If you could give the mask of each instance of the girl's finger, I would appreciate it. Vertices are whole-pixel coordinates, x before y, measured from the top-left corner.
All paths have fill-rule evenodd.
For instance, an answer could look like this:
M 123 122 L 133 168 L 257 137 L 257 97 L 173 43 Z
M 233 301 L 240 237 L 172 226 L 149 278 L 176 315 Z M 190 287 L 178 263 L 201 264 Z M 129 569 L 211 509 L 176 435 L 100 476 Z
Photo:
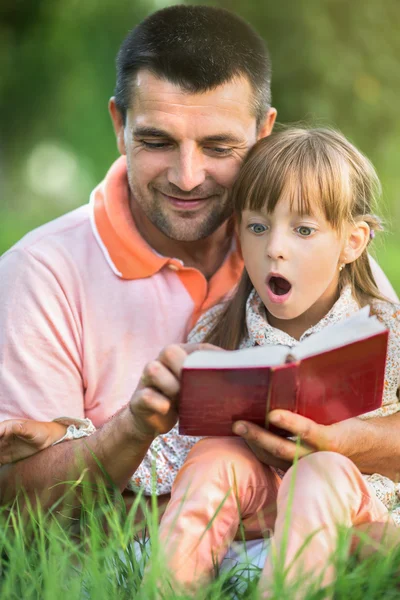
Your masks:
M 27 419 L 26 421 L 21 421 L 18 426 L 15 424 L 13 432 L 14 435 L 23 440 L 28 442 L 33 441 L 36 439 L 39 433 L 40 429 L 43 425 L 41 422 L 32 421 Z
M 23 427 L 25 420 L 11 419 L 0 423 L 0 437 L 7 438 L 14 436 L 18 436 L 22 435 Z

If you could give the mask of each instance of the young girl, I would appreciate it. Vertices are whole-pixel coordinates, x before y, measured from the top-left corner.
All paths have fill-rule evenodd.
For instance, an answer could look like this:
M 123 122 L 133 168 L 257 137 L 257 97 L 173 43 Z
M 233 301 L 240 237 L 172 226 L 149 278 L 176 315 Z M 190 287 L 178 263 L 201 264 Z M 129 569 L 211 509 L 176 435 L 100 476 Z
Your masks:
M 369 266 L 367 247 L 381 224 L 371 211 L 379 189 L 379 182 L 371 165 L 341 134 L 325 129 L 289 129 L 259 141 L 246 158 L 232 193 L 245 266 L 243 277 L 233 297 L 226 303 L 207 312 L 189 337 L 192 342 L 206 341 L 228 350 L 258 345 L 281 344 L 291 347 L 301 340 L 348 316 L 367 303 L 390 331 L 390 335 L 383 408 L 363 417 L 392 415 L 400 409 L 398 396 L 400 365 L 400 307 L 387 302 L 379 293 Z M 178 436 L 175 427 L 171 432 L 156 439 L 145 460 L 133 477 L 133 490 L 144 486 L 148 492 L 152 456 L 157 461 L 157 493 L 166 493 L 173 482 L 171 500 L 162 519 L 160 529 L 168 564 L 178 583 L 189 584 L 210 577 L 215 563 L 221 561 L 241 522 L 247 539 L 257 538 L 272 530 L 275 552 L 269 553 L 260 585 L 267 586 L 276 567 L 272 557 L 284 547 L 285 521 L 291 514 L 282 566 L 289 567 L 288 579 L 296 578 L 300 572 L 320 577 L 322 586 L 329 584 L 335 575 L 329 559 L 335 547 L 338 525 L 361 527 L 368 523 L 388 521 L 388 509 L 395 507 L 393 513 L 400 524 L 400 508 L 394 483 L 379 474 L 363 476 L 350 460 L 336 452 L 317 452 L 306 455 L 296 464 L 292 501 L 289 503 L 293 468 L 285 472 L 260 461 L 241 438 L 186 439 Z M 157 388 L 173 404 L 179 383 L 176 369 L 169 376 L 168 384 L 153 380 L 145 369 L 146 384 Z
M 392 415 L 400 410 L 398 394 L 400 373 L 400 307 L 387 302 L 379 293 L 369 266 L 367 248 L 381 222 L 372 214 L 373 203 L 379 191 L 379 182 L 371 164 L 339 133 L 323 129 L 290 129 L 258 141 L 246 158 L 232 194 L 246 270 L 236 292 L 230 301 L 209 311 L 200 321 L 190 336 L 190 341 L 205 341 L 229 350 L 259 345 L 280 344 L 293 347 L 301 340 L 350 315 L 366 304 L 370 304 L 372 311 L 390 330 L 383 407 L 363 418 Z M 233 438 L 207 438 L 198 442 L 190 452 L 173 485 L 171 499 L 161 522 L 161 532 L 170 569 L 178 581 L 186 584 L 208 578 L 238 531 L 240 519 L 247 538 L 258 537 L 266 531 L 273 531 L 273 551 L 268 555 L 261 580 L 261 587 L 267 587 L 277 565 L 274 557 L 281 557 L 281 567 L 287 569 L 287 581 L 314 575 L 324 587 L 334 579 L 334 567 L 329 561 L 335 549 L 338 525 L 362 527 L 368 523 L 387 523 L 392 508 L 396 523 L 400 524 L 399 486 L 380 474 L 362 475 L 352 461 L 339 453 L 323 451 L 308 454 L 285 473 L 260 462 L 242 440 Z

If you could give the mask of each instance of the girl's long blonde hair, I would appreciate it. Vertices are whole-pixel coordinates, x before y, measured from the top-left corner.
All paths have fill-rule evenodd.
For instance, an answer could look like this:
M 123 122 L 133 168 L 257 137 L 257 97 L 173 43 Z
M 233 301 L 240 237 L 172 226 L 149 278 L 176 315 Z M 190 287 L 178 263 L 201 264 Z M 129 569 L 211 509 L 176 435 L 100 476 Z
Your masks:
M 381 221 L 373 212 L 375 204 L 381 192 L 380 182 L 370 161 L 351 144 L 342 134 L 327 128 L 290 128 L 270 135 L 258 141 L 249 152 L 244 161 L 231 193 L 235 213 L 239 225 L 243 210 L 266 211 L 272 213 L 283 194 L 289 198 L 290 205 L 296 207 L 300 213 L 312 214 L 317 206 L 335 230 L 341 234 L 346 225 L 364 221 L 369 225 L 372 239 L 376 231 L 382 229 Z M 226 349 L 237 349 L 247 333 L 245 314 L 246 301 L 253 287 L 245 268 L 236 291 L 225 307 L 205 340 Z M 379 292 L 372 273 L 366 248 L 355 262 L 347 264 L 340 274 L 339 287 L 350 284 L 355 298 L 361 307 L 369 302 L 372 298 L 386 300 Z

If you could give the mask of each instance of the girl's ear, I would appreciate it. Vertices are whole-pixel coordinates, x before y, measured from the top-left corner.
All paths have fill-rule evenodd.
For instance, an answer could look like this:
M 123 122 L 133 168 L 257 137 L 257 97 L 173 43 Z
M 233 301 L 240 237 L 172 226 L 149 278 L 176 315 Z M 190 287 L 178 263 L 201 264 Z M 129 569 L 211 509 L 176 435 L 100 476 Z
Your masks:
M 347 264 L 355 261 L 362 253 L 366 247 L 370 239 L 370 226 L 364 221 L 360 221 L 352 225 L 347 235 L 347 240 L 341 254 L 341 262 Z

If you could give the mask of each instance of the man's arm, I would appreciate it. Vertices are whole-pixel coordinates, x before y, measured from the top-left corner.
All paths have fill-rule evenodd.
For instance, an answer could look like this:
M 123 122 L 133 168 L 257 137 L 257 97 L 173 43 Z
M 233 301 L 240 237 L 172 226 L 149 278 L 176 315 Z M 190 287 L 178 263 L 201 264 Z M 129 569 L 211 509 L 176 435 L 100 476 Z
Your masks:
M 298 448 L 293 441 L 275 435 L 256 425 L 246 422 L 237 422 L 232 430 L 247 441 L 262 462 L 281 468 L 285 470 L 291 466 L 297 452 L 300 457 L 317 450 L 333 451 L 343 454 L 352 460 L 363 473 L 369 474 L 377 472 L 397 481 L 400 475 L 400 413 L 384 417 L 377 417 L 366 420 L 355 418 L 350 419 L 328 426 L 319 425 L 307 418 L 285 410 L 274 410 L 269 415 L 269 423 L 286 430 L 301 438 L 302 445 Z
M 85 418 L 84 395 L 82 337 L 82 325 L 76 298 L 71 298 L 54 269 L 28 251 L 15 249 L 0 258 L 0 422 L 7 419 L 26 418 L 41 421 L 50 421 L 65 414 L 75 418 Z
M 49 421 L 63 415 L 80 418 L 85 417 L 83 369 L 82 327 L 77 286 L 66 286 L 54 265 L 48 263 L 45 252 L 37 253 L 35 248 L 26 250 L 17 248 L 6 254 L 0 261 L 0 420 L 12 418 L 26 418 Z M 106 481 L 108 476 L 122 490 L 143 458 L 154 436 L 163 430 L 165 417 L 156 418 L 158 406 L 149 411 L 146 403 L 157 401 L 157 391 L 141 387 L 127 406 L 90 438 L 68 442 L 49 448 L 38 454 L 11 465 L 0 467 L 0 497 L 3 502 L 11 501 L 22 487 L 32 500 L 37 493 L 48 506 L 63 495 L 65 487 L 56 484 L 79 479 L 85 469 L 85 478 L 93 480 L 100 476 Z M 147 380 L 157 388 L 157 377 L 150 373 Z M 97 458 L 108 475 L 104 475 L 96 462 Z M 65 277 L 69 282 L 73 276 L 67 269 Z M 167 405 L 158 399 L 163 411 Z
M 0 467 L 0 504 L 11 502 L 22 489 L 33 503 L 39 495 L 43 507 L 49 507 L 66 493 L 66 482 L 77 481 L 82 477 L 87 481 L 103 480 L 109 485 L 108 476 L 120 490 L 124 489 L 129 479 L 144 458 L 153 438 L 138 435 L 133 416 L 128 405 L 118 413 L 100 429 L 87 438 L 65 442 L 47 449 L 21 461 Z M 98 461 L 102 465 L 104 472 L 99 468 Z
M 19 462 L 3 466 L 0 470 L 0 500 L 3 504 L 12 501 L 21 488 L 33 503 L 38 495 L 43 506 L 49 507 L 63 495 L 67 489 L 67 482 L 75 482 L 82 479 L 93 482 L 103 480 L 106 485 L 112 484 L 123 490 L 131 476 L 139 466 L 155 436 L 169 431 L 177 421 L 176 405 L 182 366 L 188 352 L 201 348 L 202 344 L 188 346 L 172 345 L 162 350 L 158 358 L 146 366 L 138 388 L 127 406 L 118 413 L 100 429 L 90 436 L 79 440 L 66 442 L 49 448 Z M 79 488 L 76 492 L 79 499 Z
M 362 473 L 368 474 L 379 473 L 388 477 L 394 481 L 398 481 L 400 474 L 400 412 L 386 417 L 376 417 L 366 420 L 357 418 L 333 425 L 328 440 L 332 450 L 343 454 L 351 459 L 355 463 Z

